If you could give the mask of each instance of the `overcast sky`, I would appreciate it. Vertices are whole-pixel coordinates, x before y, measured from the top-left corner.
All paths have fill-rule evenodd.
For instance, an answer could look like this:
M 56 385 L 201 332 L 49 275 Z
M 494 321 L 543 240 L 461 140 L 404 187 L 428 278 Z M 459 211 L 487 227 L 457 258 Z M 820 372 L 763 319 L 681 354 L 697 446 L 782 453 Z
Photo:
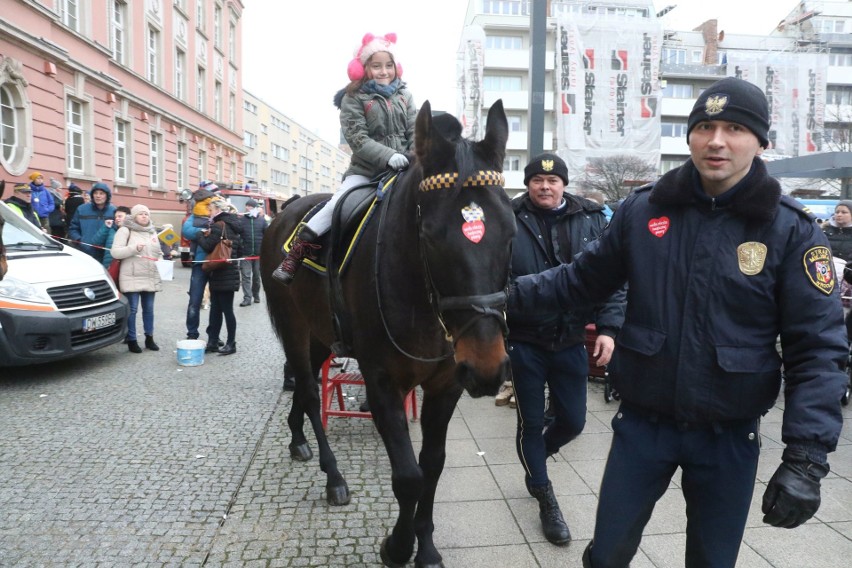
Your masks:
M 418 106 L 428 98 L 434 109 L 455 112 L 456 53 L 467 7 L 466 0 L 244 0 L 243 30 L 243 87 L 280 112 L 332 143 L 336 143 L 339 128 L 338 113 L 332 102 L 333 94 L 347 84 L 346 67 L 365 32 L 381 35 L 391 31 L 397 33 L 399 59 L 404 69 L 403 78 L 408 84 Z M 667 29 L 689 30 L 708 19 L 717 18 L 720 29 L 730 33 L 766 34 L 796 6 L 796 0 L 653 0 L 658 11 L 671 3 L 678 6 L 662 18 Z

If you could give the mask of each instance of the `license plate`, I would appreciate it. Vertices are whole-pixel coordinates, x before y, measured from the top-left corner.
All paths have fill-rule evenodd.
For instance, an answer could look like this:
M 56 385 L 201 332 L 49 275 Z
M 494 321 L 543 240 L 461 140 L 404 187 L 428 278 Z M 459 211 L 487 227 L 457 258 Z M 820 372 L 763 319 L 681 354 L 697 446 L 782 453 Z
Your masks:
M 114 325 L 116 322 L 116 312 L 113 312 L 83 319 L 83 332 L 88 332 L 93 331 Z

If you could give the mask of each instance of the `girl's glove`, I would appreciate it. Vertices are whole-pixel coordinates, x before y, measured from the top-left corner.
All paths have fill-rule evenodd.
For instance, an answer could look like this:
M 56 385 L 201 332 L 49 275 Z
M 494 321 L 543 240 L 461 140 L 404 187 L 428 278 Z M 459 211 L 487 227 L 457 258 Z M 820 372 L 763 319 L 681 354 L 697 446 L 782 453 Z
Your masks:
M 393 169 L 397 170 L 401 170 L 409 165 L 409 161 L 404 155 L 399 153 L 394 153 L 388 161 L 388 166 Z

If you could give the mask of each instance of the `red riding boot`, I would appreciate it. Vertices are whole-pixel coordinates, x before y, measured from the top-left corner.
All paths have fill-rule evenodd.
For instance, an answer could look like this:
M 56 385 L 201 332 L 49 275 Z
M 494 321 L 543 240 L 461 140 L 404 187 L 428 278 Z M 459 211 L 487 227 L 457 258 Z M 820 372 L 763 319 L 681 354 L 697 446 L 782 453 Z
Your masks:
M 285 285 L 289 285 L 293 280 L 297 271 L 305 257 L 313 257 L 313 251 L 322 247 L 316 243 L 318 238 L 317 234 L 307 226 L 303 226 L 291 245 L 290 251 L 278 267 L 272 274 L 272 278 Z

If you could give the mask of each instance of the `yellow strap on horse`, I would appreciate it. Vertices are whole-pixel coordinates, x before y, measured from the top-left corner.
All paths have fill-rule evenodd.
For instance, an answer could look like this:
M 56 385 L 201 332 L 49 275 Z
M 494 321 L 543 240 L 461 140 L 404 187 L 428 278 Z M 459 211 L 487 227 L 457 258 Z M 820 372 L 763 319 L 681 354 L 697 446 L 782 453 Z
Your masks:
M 506 182 L 502 172 L 481 170 L 466 179 L 463 183 L 461 187 L 485 187 L 495 185 L 503 186 Z M 442 189 L 449 189 L 455 185 L 459 175 L 456 171 L 452 173 L 443 173 L 430 176 L 421 181 L 419 185 L 419 191 L 428 191 Z

